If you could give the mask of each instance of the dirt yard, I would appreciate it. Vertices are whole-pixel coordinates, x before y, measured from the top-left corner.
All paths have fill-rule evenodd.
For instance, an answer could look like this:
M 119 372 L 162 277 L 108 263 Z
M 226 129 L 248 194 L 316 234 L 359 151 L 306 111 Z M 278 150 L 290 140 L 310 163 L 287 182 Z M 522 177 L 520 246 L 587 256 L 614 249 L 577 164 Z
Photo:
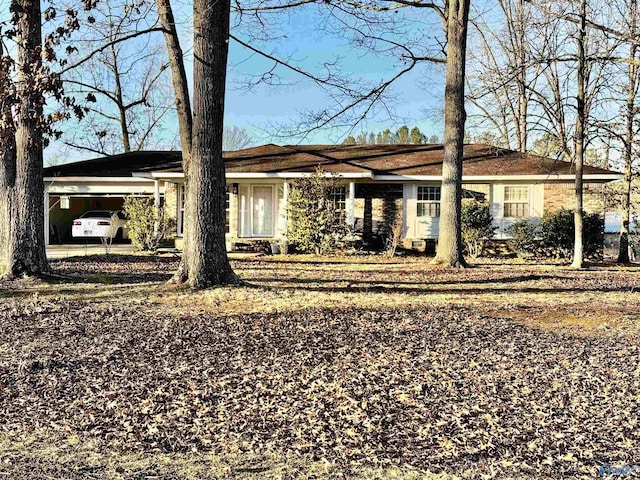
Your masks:
M 112 255 L 55 260 L 52 265 L 61 280 L 0 283 L 0 477 L 17 479 L 334 478 L 520 479 L 597 478 L 599 474 L 640 465 L 640 268 L 596 267 L 578 272 L 556 265 L 486 262 L 465 270 L 435 269 L 423 258 L 383 259 L 379 257 L 236 257 L 232 266 L 249 285 L 194 292 L 166 284 L 178 262 L 175 257 Z

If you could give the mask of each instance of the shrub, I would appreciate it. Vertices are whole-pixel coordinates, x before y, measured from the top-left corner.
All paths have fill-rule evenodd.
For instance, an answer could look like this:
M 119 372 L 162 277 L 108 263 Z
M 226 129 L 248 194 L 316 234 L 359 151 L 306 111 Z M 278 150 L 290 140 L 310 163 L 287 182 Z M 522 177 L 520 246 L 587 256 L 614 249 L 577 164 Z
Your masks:
M 507 230 L 508 234 L 512 237 L 508 242 L 510 247 L 520 256 L 528 256 L 541 254 L 541 244 L 539 236 L 540 232 L 540 224 L 530 219 L 523 219 L 512 224 Z
M 601 259 L 603 258 L 604 236 L 604 218 L 598 214 L 592 213 L 584 215 L 583 234 L 584 252 L 585 258 L 594 258 Z
M 540 224 L 536 224 L 534 220 L 522 220 L 512 225 L 507 231 L 513 238 L 510 243 L 512 247 L 519 254 L 531 254 L 550 257 L 569 259 L 573 254 L 575 231 L 574 216 L 572 211 L 562 208 L 554 212 L 545 213 Z M 583 245 L 585 258 L 602 258 L 604 237 L 604 221 L 600 215 L 586 213 L 583 218 Z
M 492 237 L 497 227 L 492 227 L 493 218 L 491 215 L 489 205 L 475 201 L 465 201 L 462 206 L 461 216 L 462 232 L 462 238 L 468 253 L 471 257 L 476 258 L 481 255 L 486 241 Z
M 575 230 L 574 225 L 574 213 L 562 207 L 561 209 L 554 212 L 548 212 L 544 214 L 541 223 L 540 238 L 543 246 L 547 251 L 546 256 L 561 258 L 570 258 L 572 254 L 574 243 Z
M 128 222 L 129 232 L 129 236 L 134 246 L 141 251 L 155 251 L 160 245 L 174 225 L 173 220 L 167 217 L 164 207 L 157 207 L 152 198 L 144 197 L 129 196 L 125 198 L 124 209 L 129 218 Z
M 336 203 L 333 194 L 336 190 L 342 187 L 337 176 L 328 176 L 319 168 L 315 173 L 308 177 L 301 178 L 294 181 L 288 199 L 288 213 L 289 221 L 287 237 L 297 251 L 323 254 L 337 247 L 339 243 L 348 233 L 344 211 Z

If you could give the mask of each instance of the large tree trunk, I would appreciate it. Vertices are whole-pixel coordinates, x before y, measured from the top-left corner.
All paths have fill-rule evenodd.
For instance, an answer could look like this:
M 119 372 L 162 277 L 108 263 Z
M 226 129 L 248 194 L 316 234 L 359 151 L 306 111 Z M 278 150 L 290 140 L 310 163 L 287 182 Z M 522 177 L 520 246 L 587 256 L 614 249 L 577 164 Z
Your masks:
M 624 189 L 622 201 L 622 213 L 619 242 L 619 250 L 617 262 L 623 264 L 627 264 L 630 262 L 629 251 L 629 239 L 631 214 L 631 197 L 633 174 L 632 168 L 633 164 L 633 160 L 634 122 L 636 113 L 635 100 L 638 81 L 638 67 L 634 62 L 637 55 L 638 46 L 636 42 L 631 42 L 629 59 L 633 60 L 629 63 L 628 70 L 628 87 L 625 118 L 625 144 L 624 159 L 625 163 L 624 182 Z M 632 35 L 635 35 L 637 19 L 637 2 L 633 0 L 630 4 L 631 11 L 630 14 L 630 28 Z
M 571 266 L 574 268 L 582 268 L 584 264 L 583 233 L 583 173 L 586 117 L 585 102 L 586 59 L 585 50 L 586 28 L 586 0 L 581 0 L 580 7 L 580 28 L 578 34 L 578 67 L 577 78 L 578 82 L 577 101 L 577 113 L 575 147 L 575 196 L 574 219 L 575 231 L 573 260 Z
M 465 65 L 467 29 L 469 9 L 469 0 L 454 0 L 449 3 L 447 19 L 447 46 L 446 69 L 445 105 L 444 155 L 442 175 L 441 202 L 441 215 L 439 223 L 439 235 L 437 251 L 434 263 L 447 266 L 460 267 L 467 266 L 463 256 L 463 247 L 461 229 L 462 169 L 463 163 L 464 129 L 466 117 L 464 102 Z
M 46 256 L 44 237 L 44 199 L 42 133 L 37 126 L 42 117 L 42 106 L 44 102 L 41 93 L 34 89 L 35 79 L 41 67 L 41 53 L 42 49 L 40 0 L 21 0 L 16 2 L 19 9 L 19 19 L 16 27 L 17 59 L 16 66 L 18 78 L 16 115 L 13 123 L 15 128 L 15 149 L 11 141 L 3 146 L 0 170 L 0 222 L 3 226 L 0 230 L 0 263 L 4 278 L 13 278 L 25 275 L 36 275 L 48 272 L 49 268 Z
M 190 164 L 185 176 L 188 187 L 186 191 L 186 215 L 185 229 L 188 233 L 181 274 L 190 286 L 197 288 L 229 283 L 237 284 L 239 280 L 232 270 L 227 257 L 225 239 L 225 205 L 226 187 L 225 170 L 222 154 L 223 125 L 229 30 L 230 4 L 228 0 L 211 3 L 206 0 L 194 0 L 194 77 L 193 100 L 193 131 Z

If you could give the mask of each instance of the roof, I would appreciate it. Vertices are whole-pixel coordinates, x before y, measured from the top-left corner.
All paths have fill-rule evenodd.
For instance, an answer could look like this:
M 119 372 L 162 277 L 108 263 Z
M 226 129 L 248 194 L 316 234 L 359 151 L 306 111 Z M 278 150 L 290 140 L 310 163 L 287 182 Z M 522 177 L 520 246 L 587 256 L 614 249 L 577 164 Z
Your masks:
M 326 171 L 341 174 L 351 174 L 395 176 L 441 176 L 444 149 L 442 144 L 420 145 L 318 145 L 284 146 L 269 144 L 237 151 L 224 153 L 227 174 L 266 174 L 309 173 L 320 167 Z M 571 163 L 482 144 L 469 144 L 464 147 L 463 176 L 470 177 L 533 175 L 574 175 L 575 169 Z M 135 172 L 182 173 L 181 153 L 174 151 L 158 152 L 135 152 L 46 168 L 44 176 L 131 176 Z M 616 172 L 590 166 L 584 166 L 584 175 L 620 175 Z
M 178 151 L 138 151 L 63 164 L 45 168 L 44 173 L 45 177 L 128 177 L 132 177 L 134 172 L 143 171 L 149 168 L 153 170 L 163 170 L 177 164 L 181 165 L 182 154 Z

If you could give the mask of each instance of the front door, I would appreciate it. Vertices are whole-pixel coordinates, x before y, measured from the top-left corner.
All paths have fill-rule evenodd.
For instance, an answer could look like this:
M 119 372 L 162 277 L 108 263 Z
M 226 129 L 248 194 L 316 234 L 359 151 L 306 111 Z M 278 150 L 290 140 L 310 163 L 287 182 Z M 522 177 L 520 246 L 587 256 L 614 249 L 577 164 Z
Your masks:
M 252 237 L 274 237 L 274 218 L 273 185 L 254 185 L 252 188 Z

